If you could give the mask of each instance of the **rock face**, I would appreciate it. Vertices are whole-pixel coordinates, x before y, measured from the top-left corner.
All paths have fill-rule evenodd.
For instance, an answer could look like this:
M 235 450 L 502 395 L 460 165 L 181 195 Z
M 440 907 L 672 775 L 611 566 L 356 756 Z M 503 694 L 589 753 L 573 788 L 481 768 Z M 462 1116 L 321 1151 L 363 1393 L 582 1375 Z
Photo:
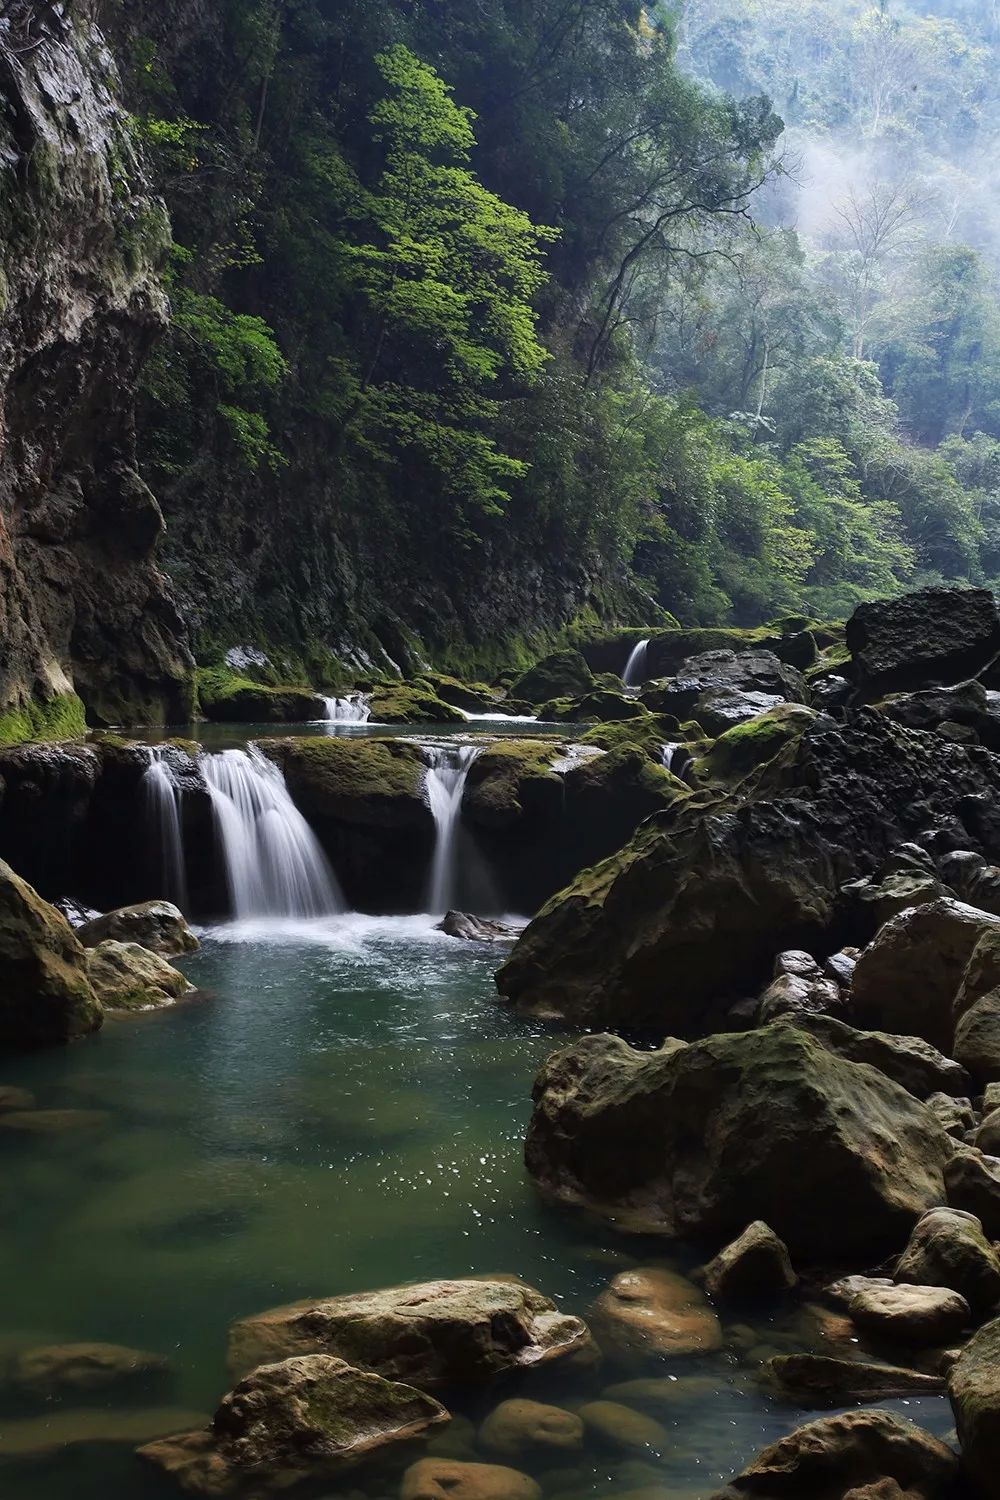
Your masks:
M 936 1093 L 959 1096 L 969 1094 L 970 1081 L 964 1067 L 919 1037 L 859 1030 L 832 1016 L 798 1013 L 790 1019 L 829 1050 L 848 1060 L 873 1066 L 918 1098 L 925 1099 Z
M 16 0 L 0 18 L 0 85 L 8 105 L 0 126 L 0 199 L 7 207 L 0 245 L 0 405 L 4 438 L 0 460 L 0 634 L 5 644 L 0 670 L 0 741 L 79 734 L 85 705 L 92 723 L 181 722 L 190 710 L 192 667 L 181 622 L 154 558 L 163 523 L 156 501 L 136 472 L 133 408 L 138 374 L 146 352 L 165 322 L 166 302 L 156 276 L 170 240 L 165 210 L 149 193 L 125 112 L 115 99 L 116 66 L 96 24 L 96 0 L 63 9 Z
M 223 1399 L 209 1432 L 195 1432 L 149 1444 L 139 1454 L 173 1476 L 187 1491 L 209 1495 L 227 1495 L 247 1485 L 285 1488 L 297 1481 L 330 1479 L 378 1450 L 410 1440 L 449 1420 L 447 1411 L 423 1392 L 358 1371 L 341 1360 L 322 1355 L 309 1355 L 259 1367 Z
M 996 1376 L 1000 1365 L 1000 1319 L 996 1319 L 979 1330 L 961 1352 L 949 1375 L 949 1393 L 955 1416 L 964 1467 L 984 1500 L 995 1500 L 1000 1494 L 1000 1382 Z
M 780 1022 L 748 1034 L 715 1036 L 686 1047 L 674 1042 L 659 1052 L 639 1053 L 615 1036 L 589 1036 L 549 1058 L 534 1088 L 535 1107 L 526 1144 L 527 1168 L 540 1183 L 563 1199 L 591 1204 L 626 1227 L 723 1242 L 763 1218 L 797 1256 L 825 1257 L 899 1245 L 918 1214 L 944 1200 L 942 1169 L 955 1147 L 930 1111 L 878 1071 L 834 1056 L 790 1023 Z
M 50 906 L 7 865 L 0 860 L 0 1045 L 26 1046 L 66 1042 L 100 1027 L 104 1015 L 87 973 L 85 952 L 63 915 Z
M 168 901 L 152 901 L 115 910 L 88 922 L 76 929 L 77 938 L 87 947 L 95 947 L 108 939 L 121 943 L 138 944 L 150 951 L 167 957 L 177 956 L 198 950 L 199 942 L 179 909 Z
M 722 1333 L 718 1318 L 698 1288 L 684 1278 L 670 1271 L 653 1268 L 622 1272 L 598 1298 L 590 1315 L 591 1324 L 603 1353 L 621 1363 L 639 1365 L 646 1361 L 656 1363 L 666 1357 L 709 1353 L 722 1345 Z
M 183 974 L 158 954 L 137 944 L 106 940 L 86 950 L 86 967 L 87 975 L 101 1003 L 108 1009 L 133 1011 L 158 1008 L 170 1004 L 192 992 L 194 988 Z
M 867 1410 L 821 1419 L 798 1429 L 761 1453 L 748 1468 L 712 1499 L 735 1500 L 746 1495 L 768 1500 L 863 1500 L 902 1500 L 948 1500 L 959 1479 L 959 1460 L 950 1448 L 913 1424 L 885 1411 Z M 880 1489 L 880 1482 L 894 1483 L 898 1489 Z
M 452 1384 L 482 1384 L 506 1374 L 593 1349 L 589 1334 L 582 1320 L 559 1313 L 548 1298 L 518 1281 L 440 1281 L 297 1304 L 239 1321 L 230 1332 L 230 1362 L 234 1373 L 242 1373 L 263 1360 L 302 1353 L 323 1352 L 347 1359 L 359 1368 L 411 1382 L 423 1389 Z
M 1000 931 L 1000 918 L 946 897 L 922 906 L 910 907 L 886 923 L 856 965 L 852 991 L 852 1013 L 864 1025 L 883 1030 L 918 1035 L 943 1051 L 950 1052 L 954 1034 L 953 1006 L 967 965 L 981 937 L 988 931 Z
M 857 689 L 867 697 L 955 683 L 976 676 L 1000 651 L 1000 615 L 994 595 L 988 590 L 929 589 L 891 600 L 861 604 L 847 623 L 846 642 L 852 657 L 852 674 Z
M 724 1013 L 726 998 L 749 993 L 766 978 L 775 953 L 794 946 L 821 952 L 825 934 L 844 911 L 843 885 L 877 871 L 892 848 L 938 822 L 947 823 L 964 847 L 989 851 L 1000 838 L 991 810 L 1000 794 L 1000 762 L 988 754 L 900 728 L 871 710 L 861 710 L 840 725 L 820 718 L 730 798 L 706 805 L 682 803 L 646 823 L 622 851 L 580 877 L 543 909 L 522 936 L 496 981 L 503 996 L 525 1012 L 554 1015 L 592 1026 L 646 1025 L 661 1034 L 705 1034 Z

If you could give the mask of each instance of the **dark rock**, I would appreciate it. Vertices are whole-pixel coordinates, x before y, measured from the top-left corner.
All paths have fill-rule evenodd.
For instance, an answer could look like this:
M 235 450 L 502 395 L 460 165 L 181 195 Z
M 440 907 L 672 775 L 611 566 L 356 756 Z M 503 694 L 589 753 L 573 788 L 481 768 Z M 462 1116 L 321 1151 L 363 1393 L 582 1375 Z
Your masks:
M 806 1353 L 774 1356 L 765 1365 L 766 1376 L 784 1394 L 813 1406 L 839 1406 L 916 1395 L 939 1394 L 945 1389 L 945 1378 L 901 1367 L 882 1365 Z
M 938 1207 L 925 1213 L 918 1222 L 896 1267 L 895 1280 L 902 1284 L 948 1288 L 962 1295 L 976 1314 L 985 1315 L 994 1309 L 1000 1299 L 1000 1260 L 984 1233 L 980 1221 L 972 1215 L 954 1208 Z
M 748 1222 L 763 1218 L 797 1255 L 813 1257 L 858 1253 L 898 1244 L 916 1215 L 943 1199 L 942 1168 L 955 1149 L 930 1111 L 874 1068 L 842 1061 L 787 1021 L 748 1034 L 715 1036 L 686 1047 L 674 1041 L 659 1052 L 637 1052 L 616 1036 L 589 1036 L 549 1058 L 534 1087 L 535 1108 L 525 1148 L 531 1175 L 563 1200 L 590 1204 L 625 1227 L 720 1242 L 742 1232 Z
M 836 1017 L 797 1012 L 792 1019 L 826 1048 L 849 1061 L 873 1066 L 918 1098 L 927 1100 L 935 1093 L 962 1095 L 968 1092 L 969 1079 L 964 1069 L 921 1038 L 874 1031 L 857 1030 Z
M 1000 1155 L 1000 1110 L 993 1110 L 983 1118 L 975 1133 L 972 1144 L 987 1155 L 993 1157 Z
M 777 707 L 786 701 L 782 696 L 760 692 L 742 692 L 736 689 L 719 688 L 701 693 L 691 712 L 709 736 L 719 736 L 735 726 L 748 722 Z
M 480 1385 L 513 1371 L 534 1369 L 554 1360 L 591 1351 L 592 1345 L 585 1323 L 557 1311 L 553 1303 L 528 1285 L 512 1280 L 444 1280 L 295 1304 L 241 1320 L 230 1331 L 230 1360 L 234 1373 L 242 1373 L 264 1360 L 316 1352 L 332 1354 L 391 1379 L 410 1380 L 423 1389 L 452 1384 Z
M 860 1329 L 883 1341 L 921 1348 L 945 1345 L 971 1324 L 972 1314 L 968 1303 L 958 1292 L 937 1286 L 907 1284 L 887 1286 L 872 1284 L 858 1291 L 848 1304 L 848 1314 Z
M 177 956 L 197 950 L 199 943 L 180 910 L 168 901 L 152 901 L 116 910 L 82 924 L 76 930 L 77 938 L 87 947 L 96 947 L 107 939 L 124 944 L 138 944 L 149 951 L 166 956 Z
M 1000 1081 L 1000 987 L 978 998 L 959 1018 L 956 1024 L 952 1051 L 957 1061 L 962 1064 L 980 1085 L 993 1081 Z
M 856 952 L 841 951 L 827 956 L 823 963 L 823 972 L 838 983 L 842 990 L 849 990 L 852 984 L 858 956 Z
M 963 1141 L 971 1130 L 975 1128 L 976 1118 L 969 1097 L 953 1097 L 943 1092 L 936 1092 L 927 1098 L 928 1107 L 934 1111 L 946 1132 L 956 1140 Z
M 706 1291 L 713 1301 L 751 1301 L 772 1299 L 792 1290 L 798 1283 L 785 1243 L 763 1222 L 759 1220 L 754 1222 L 735 1240 L 721 1250 L 704 1268 L 703 1281 Z
M 712 1500 L 736 1500 L 752 1496 L 760 1500 L 950 1500 L 959 1478 L 959 1461 L 953 1451 L 933 1436 L 909 1422 L 890 1413 L 871 1409 L 823 1418 L 801 1427 L 762 1452 L 747 1469 L 716 1494 Z
M 859 930 L 866 933 L 880 927 L 901 913 L 911 908 L 932 903 L 952 894 L 931 871 L 911 870 L 894 871 L 877 878 L 868 878 L 845 885 L 842 893 L 855 909 L 854 920 Z
M 582 697 L 595 687 L 595 679 L 583 656 L 573 649 L 550 654 L 538 662 L 511 685 L 509 697 L 537 705 L 562 697 Z
M 0 1046 L 27 1046 L 65 1042 L 99 1028 L 104 1015 L 87 973 L 85 952 L 63 915 L 47 904 L 5 864 L 0 860 Z
M 948 688 L 937 688 L 891 697 L 879 706 L 896 722 L 908 728 L 954 734 L 955 730 L 972 732 L 972 743 L 979 742 L 993 749 L 1000 748 L 1000 717 L 993 712 L 989 694 L 980 682 L 970 681 Z
M 791 951 L 799 962 L 793 969 L 782 966 L 789 955 L 779 955 L 776 964 L 776 976 L 761 997 L 758 1014 L 759 1023 L 764 1024 L 784 1016 L 823 1014 L 841 1009 L 843 1003 L 840 989 L 836 982 L 824 976 L 818 964 L 807 955 Z M 808 964 L 801 963 L 807 958 Z
M 806 702 L 805 682 L 797 671 L 766 650 L 735 651 L 723 649 L 692 656 L 682 662 L 672 682 L 660 684 L 655 711 L 675 714 L 679 719 L 694 718 L 705 724 L 702 711 L 714 716 L 721 726 L 712 732 L 718 733 L 781 702 Z M 736 699 L 750 697 L 741 711 Z
M 1000 1358 L 1000 1319 L 995 1319 L 979 1330 L 960 1353 L 949 1374 L 949 1395 L 955 1416 L 964 1470 L 984 1500 L 996 1500 L 1000 1493 Z
M 512 940 L 516 937 L 518 929 L 508 924 L 464 913 L 449 911 L 436 929 L 452 937 L 468 941 L 491 942 Z
M 1000 615 L 994 595 L 988 590 L 931 588 L 892 600 L 860 604 L 847 624 L 846 641 L 852 657 L 852 675 L 856 688 L 868 698 L 891 692 L 907 692 L 961 682 L 980 673 L 1000 651 Z
M 1000 1160 L 985 1155 L 977 1149 L 965 1146 L 959 1148 L 943 1170 L 948 1204 L 973 1215 L 981 1221 L 984 1232 L 992 1240 L 1000 1239 Z

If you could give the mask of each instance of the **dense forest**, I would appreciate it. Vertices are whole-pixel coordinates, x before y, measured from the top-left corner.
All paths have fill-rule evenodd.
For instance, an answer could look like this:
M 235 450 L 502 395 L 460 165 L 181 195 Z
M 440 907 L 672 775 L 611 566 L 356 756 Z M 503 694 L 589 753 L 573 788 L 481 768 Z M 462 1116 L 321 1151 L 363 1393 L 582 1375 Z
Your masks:
M 687 623 L 756 623 L 786 611 L 843 616 L 858 600 L 934 581 L 987 582 L 1000 572 L 1000 332 L 994 302 L 996 227 L 979 202 L 996 135 L 996 19 L 990 6 L 691 0 L 684 8 L 586 0 L 486 5 L 314 0 L 228 0 L 208 28 L 198 7 L 122 0 L 120 45 L 135 128 L 170 208 L 172 329 L 147 368 L 140 426 L 146 476 L 173 522 L 167 558 L 204 650 L 232 635 L 305 645 L 376 619 L 376 643 L 405 657 L 408 627 L 445 654 L 565 623 L 581 610 L 649 618 L 652 601 Z

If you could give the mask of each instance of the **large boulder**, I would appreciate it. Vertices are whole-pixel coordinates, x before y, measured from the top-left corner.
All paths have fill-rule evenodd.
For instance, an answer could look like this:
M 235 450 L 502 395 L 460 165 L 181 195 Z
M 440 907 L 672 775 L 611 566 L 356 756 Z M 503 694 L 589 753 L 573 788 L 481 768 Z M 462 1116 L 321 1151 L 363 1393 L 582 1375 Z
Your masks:
M 199 942 L 178 907 L 167 901 L 151 901 L 115 910 L 83 924 L 76 929 L 76 936 L 86 947 L 92 948 L 109 939 L 119 943 L 138 944 L 150 951 L 167 957 L 178 956 L 198 950 Z
M 1000 1079 L 1000 987 L 988 992 L 973 1003 L 958 1019 L 955 1026 L 953 1049 L 956 1061 L 966 1068 L 980 1086 Z
M 183 974 L 159 955 L 134 942 L 105 941 L 86 950 L 86 968 L 88 977 L 102 1005 L 109 1009 L 135 1011 L 159 1008 L 173 1003 L 194 991 L 194 987 Z
M 950 1371 L 949 1393 L 961 1446 L 963 1466 L 982 1500 L 997 1500 L 1000 1495 L 1000 1331 L 1000 1319 L 995 1319 L 981 1328 L 964 1348 Z
M 797 1011 L 789 1018 L 829 1050 L 849 1061 L 870 1064 L 918 1098 L 926 1100 L 935 1093 L 963 1097 L 970 1093 L 970 1079 L 964 1068 L 920 1037 L 857 1029 L 832 1016 Z
M 944 1178 L 948 1204 L 973 1215 L 981 1221 L 985 1234 L 993 1241 L 1000 1239 L 1000 1161 L 968 1146 L 960 1146 L 944 1168 Z
M 721 730 L 785 701 L 805 702 L 805 683 L 799 672 L 768 650 L 756 649 L 739 652 L 724 648 L 689 657 L 682 662 L 673 680 L 659 685 L 656 699 L 657 711 L 675 714 L 681 720 L 694 718 L 709 728 L 704 715 L 722 718 Z M 751 695 L 748 711 L 726 719 L 725 705 L 729 704 L 731 715 L 736 709 L 736 699 Z
M 63 915 L 47 903 L 5 863 L 0 860 L 0 1045 L 25 1046 L 66 1042 L 101 1027 L 103 1010 L 87 973 L 85 951 Z
M 857 689 L 868 699 L 886 694 L 954 684 L 977 675 L 1000 651 L 1000 615 L 994 595 L 989 590 L 933 588 L 893 599 L 861 604 L 847 623 L 846 642 L 852 658 L 852 676 Z
M 977 1314 L 984 1315 L 992 1311 L 1000 1300 L 1000 1262 L 992 1245 L 984 1234 L 982 1224 L 974 1215 L 954 1208 L 940 1207 L 928 1211 L 919 1220 L 897 1265 L 895 1275 L 897 1282 L 911 1285 L 944 1287 L 961 1294 Z
M 714 1496 L 712 1500 L 736 1500 L 751 1496 L 761 1500 L 870 1500 L 950 1500 L 959 1478 L 959 1459 L 945 1444 L 908 1421 L 884 1411 L 868 1409 L 820 1419 L 797 1429 L 758 1455 L 752 1464 Z M 895 1482 L 896 1490 L 875 1488 L 883 1481 Z
M 965 681 L 953 687 L 937 688 L 892 697 L 879 706 L 898 723 L 913 729 L 953 731 L 954 726 L 960 726 L 973 731 L 978 740 L 992 749 L 1000 747 L 1000 717 L 994 711 L 993 695 L 979 681 Z
M 173 1477 L 189 1492 L 213 1496 L 239 1492 L 247 1486 L 283 1489 L 298 1481 L 335 1479 L 346 1469 L 380 1450 L 411 1440 L 450 1420 L 448 1412 L 426 1393 L 353 1368 L 342 1360 L 323 1355 L 308 1355 L 258 1367 L 223 1398 L 210 1430 L 193 1432 L 155 1442 L 140 1450 L 140 1455 Z
M 874 1068 L 841 1060 L 787 1021 L 751 1033 L 714 1036 L 686 1047 L 676 1042 L 657 1052 L 636 1052 L 617 1036 L 589 1036 L 550 1057 L 534 1086 L 535 1107 L 525 1148 L 531 1175 L 561 1198 L 591 1205 L 626 1227 L 723 1243 L 756 1219 L 764 1219 L 795 1254 L 814 1257 L 859 1253 L 898 1245 L 918 1214 L 944 1200 L 942 1171 L 955 1146 L 926 1107 Z
M 595 688 L 595 678 L 582 655 L 573 649 L 553 653 L 541 660 L 511 684 L 508 696 L 520 702 L 540 705 L 554 699 L 569 697 L 581 697 Z
M 843 886 L 880 868 L 891 849 L 938 823 L 960 830 L 962 847 L 1000 845 L 1000 824 L 991 811 L 1000 801 L 1000 759 L 901 728 L 871 710 L 862 710 L 839 725 L 820 717 L 723 800 L 687 799 L 643 824 L 626 848 L 580 876 L 542 909 L 523 934 L 496 980 L 503 996 L 524 1012 L 561 1017 L 586 1026 L 643 1026 L 680 1035 L 704 1034 L 720 1021 L 733 998 L 745 996 L 766 980 L 776 952 L 793 946 L 822 952 L 830 930 L 845 911 Z
M 230 1362 L 234 1374 L 241 1374 L 262 1361 L 315 1352 L 331 1354 L 391 1379 L 401 1379 L 427 1389 L 450 1385 L 481 1385 L 506 1374 L 535 1368 L 567 1356 L 594 1352 L 587 1326 L 579 1319 L 559 1312 L 550 1300 L 526 1284 L 512 1280 L 443 1280 L 294 1304 L 241 1320 L 231 1327 Z
M 920 1036 L 944 1052 L 950 1052 L 954 1036 L 954 1004 L 965 970 L 980 939 L 986 931 L 1000 931 L 1000 918 L 947 897 L 905 910 L 884 925 L 856 965 L 852 989 L 852 1011 L 859 1024 L 874 1029 Z
M 903 1367 L 882 1365 L 815 1354 L 802 1353 L 773 1356 L 766 1364 L 766 1379 L 782 1393 L 808 1406 L 841 1406 L 915 1395 L 938 1394 L 944 1390 L 944 1378 Z

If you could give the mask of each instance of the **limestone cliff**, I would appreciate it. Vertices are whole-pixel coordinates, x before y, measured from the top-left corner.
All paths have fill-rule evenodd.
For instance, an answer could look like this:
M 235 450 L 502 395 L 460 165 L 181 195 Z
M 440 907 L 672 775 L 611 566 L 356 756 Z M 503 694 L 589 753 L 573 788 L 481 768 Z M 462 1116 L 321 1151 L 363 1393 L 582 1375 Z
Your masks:
M 116 90 L 117 70 L 97 23 L 97 1 L 0 0 L 0 741 L 82 728 L 84 707 L 92 723 L 173 721 L 186 715 L 191 670 L 184 628 L 154 556 L 164 523 L 157 502 L 137 473 L 133 408 L 136 383 L 145 354 L 167 317 L 157 272 L 170 236 L 164 207 L 148 188 Z

